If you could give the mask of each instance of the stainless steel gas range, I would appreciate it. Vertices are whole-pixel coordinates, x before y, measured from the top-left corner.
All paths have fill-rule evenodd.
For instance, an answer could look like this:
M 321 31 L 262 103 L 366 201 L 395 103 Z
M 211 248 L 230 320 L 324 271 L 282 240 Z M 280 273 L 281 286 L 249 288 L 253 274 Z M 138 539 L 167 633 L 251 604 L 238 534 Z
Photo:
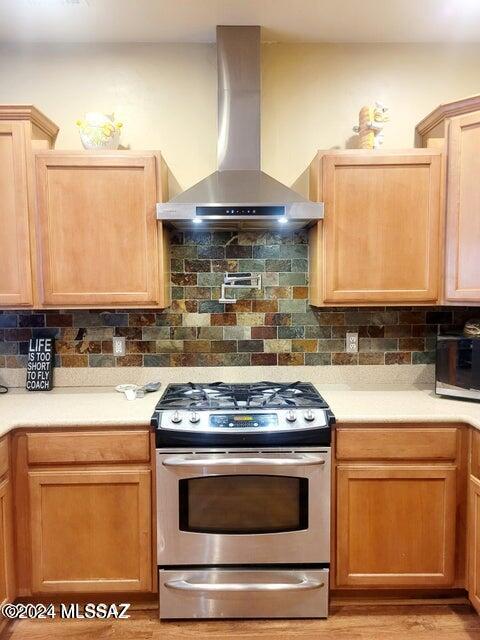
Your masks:
M 328 612 L 328 587 L 330 552 L 330 456 L 331 428 L 334 418 L 328 406 L 312 385 L 298 382 L 289 384 L 262 382 L 251 384 L 170 384 L 157 405 L 152 420 L 156 435 L 157 481 L 157 554 L 159 569 L 160 618 L 211 618 L 326 617 Z

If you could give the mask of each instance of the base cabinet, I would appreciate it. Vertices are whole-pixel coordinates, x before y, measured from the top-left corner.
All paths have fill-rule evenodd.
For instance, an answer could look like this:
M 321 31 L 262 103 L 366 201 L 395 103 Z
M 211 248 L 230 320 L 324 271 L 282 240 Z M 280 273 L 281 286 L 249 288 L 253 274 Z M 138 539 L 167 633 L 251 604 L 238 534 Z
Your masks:
M 468 556 L 468 586 L 469 598 L 478 613 L 480 613 L 480 481 L 470 475 L 469 488 L 469 511 Z
M 9 479 L 4 479 L 0 484 L 0 606 L 6 602 L 12 601 L 15 597 L 13 555 L 14 557 L 13 542 L 13 519 L 11 505 L 11 489 Z M 0 618 L 0 629 L 2 622 Z
M 125 469 L 103 469 L 97 470 L 29 471 L 32 554 L 32 593 L 99 592 L 145 592 L 151 589 L 152 576 L 151 559 L 151 475 L 149 470 Z
M 337 466 L 337 546 L 336 569 L 337 587 L 391 587 L 444 587 L 453 585 L 455 577 L 456 483 L 456 468 L 450 465 L 430 465 L 371 464 L 359 466 Z

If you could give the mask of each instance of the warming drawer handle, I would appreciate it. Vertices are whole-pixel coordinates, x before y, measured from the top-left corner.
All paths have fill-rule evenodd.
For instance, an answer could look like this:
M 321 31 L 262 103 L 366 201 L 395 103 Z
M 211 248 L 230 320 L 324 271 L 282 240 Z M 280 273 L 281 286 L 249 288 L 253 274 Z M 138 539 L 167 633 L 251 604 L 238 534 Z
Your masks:
M 314 579 L 308 578 L 304 578 L 296 583 L 196 583 L 192 583 L 182 579 L 166 582 L 165 586 L 170 589 L 179 591 L 230 592 L 258 592 L 262 591 L 273 592 L 283 591 L 314 590 L 324 587 L 324 583 Z
M 164 460 L 162 464 L 167 467 L 232 466 L 299 466 L 324 465 L 326 462 L 324 458 L 312 456 L 285 457 L 279 458 L 248 457 L 248 458 L 233 457 L 213 458 L 178 456 L 173 456 Z

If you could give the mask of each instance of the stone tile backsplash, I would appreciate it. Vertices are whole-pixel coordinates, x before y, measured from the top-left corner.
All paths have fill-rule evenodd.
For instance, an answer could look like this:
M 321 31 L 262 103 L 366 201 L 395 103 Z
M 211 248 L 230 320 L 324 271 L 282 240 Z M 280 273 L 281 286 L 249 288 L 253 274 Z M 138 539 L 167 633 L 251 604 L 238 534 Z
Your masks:
M 160 366 L 334 365 L 355 364 L 418 364 L 434 362 L 435 335 L 438 331 L 463 326 L 466 319 L 480 316 L 480 310 L 457 307 L 453 308 L 421 307 L 315 308 L 308 306 L 308 248 L 306 232 L 282 233 L 258 231 L 254 232 L 176 232 L 172 238 L 172 306 L 164 311 L 142 310 L 0 311 L 0 367 L 25 367 L 29 338 L 48 336 L 56 338 L 56 365 L 65 367 Z M 218 303 L 224 271 L 236 272 L 249 271 L 262 274 L 262 291 L 244 289 L 235 292 L 238 302 L 228 305 Z M 359 354 L 345 353 L 345 336 L 348 331 L 359 332 Z M 112 355 L 112 336 L 124 336 L 126 340 L 126 355 L 118 358 Z

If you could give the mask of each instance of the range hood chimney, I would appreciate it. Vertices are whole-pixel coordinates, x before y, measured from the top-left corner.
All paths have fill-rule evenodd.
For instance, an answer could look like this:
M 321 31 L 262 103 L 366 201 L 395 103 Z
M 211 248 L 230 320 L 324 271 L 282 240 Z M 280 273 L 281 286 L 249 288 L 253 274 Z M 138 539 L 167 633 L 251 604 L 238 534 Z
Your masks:
M 217 171 L 166 203 L 157 203 L 157 218 L 166 221 L 179 228 L 191 227 L 198 224 L 219 229 L 246 228 L 270 228 L 286 222 L 292 228 L 303 227 L 323 217 L 323 203 L 314 203 L 284 185 L 261 170 L 261 26 L 217 26 L 218 114 Z

